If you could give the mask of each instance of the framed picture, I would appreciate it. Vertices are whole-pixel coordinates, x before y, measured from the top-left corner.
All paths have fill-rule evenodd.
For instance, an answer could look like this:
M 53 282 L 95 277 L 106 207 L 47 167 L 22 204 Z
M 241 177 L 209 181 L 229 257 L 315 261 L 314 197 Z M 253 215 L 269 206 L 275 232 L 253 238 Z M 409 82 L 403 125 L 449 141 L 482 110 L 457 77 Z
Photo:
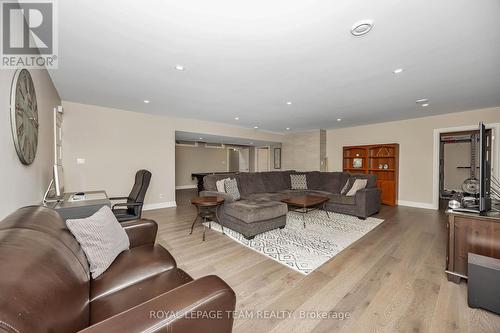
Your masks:
M 352 163 L 352 167 L 355 168 L 362 168 L 362 160 L 363 162 L 362 158 L 354 158 Z
M 274 148 L 274 169 L 281 169 L 281 148 Z

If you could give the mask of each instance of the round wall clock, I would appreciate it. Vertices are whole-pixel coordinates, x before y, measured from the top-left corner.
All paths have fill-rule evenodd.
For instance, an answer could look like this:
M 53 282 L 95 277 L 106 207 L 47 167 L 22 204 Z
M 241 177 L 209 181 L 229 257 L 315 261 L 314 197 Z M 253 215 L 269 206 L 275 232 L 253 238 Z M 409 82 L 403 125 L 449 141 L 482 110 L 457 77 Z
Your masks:
M 11 122 L 13 138 L 16 151 L 21 162 L 26 165 L 30 165 L 34 160 L 36 155 L 38 143 L 38 113 L 36 95 L 33 82 L 30 74 L 27 69 L 17 70 L 14 76 L 11 91 Z

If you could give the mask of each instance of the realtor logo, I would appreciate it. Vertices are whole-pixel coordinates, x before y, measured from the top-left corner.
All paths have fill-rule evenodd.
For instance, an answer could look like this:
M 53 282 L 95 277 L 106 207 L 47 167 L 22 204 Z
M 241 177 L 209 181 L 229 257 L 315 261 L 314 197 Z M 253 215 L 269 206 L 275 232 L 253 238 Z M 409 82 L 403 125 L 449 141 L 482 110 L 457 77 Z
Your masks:
M 54 0 L 0 0 L 0 15 L 2 22 L 0 27 L 1 31 L 1 68 L 5 69 L 28 68 L 57 68 L 57 39 L 56 26 L 57 20 Z

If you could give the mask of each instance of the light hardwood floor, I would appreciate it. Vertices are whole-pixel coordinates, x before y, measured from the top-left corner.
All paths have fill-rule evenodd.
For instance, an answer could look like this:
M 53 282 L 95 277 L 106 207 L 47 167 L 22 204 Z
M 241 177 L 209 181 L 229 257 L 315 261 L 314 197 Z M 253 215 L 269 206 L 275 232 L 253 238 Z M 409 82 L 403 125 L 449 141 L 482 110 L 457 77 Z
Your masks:
M 287 318 L 253 319 L 243 317 L 235 319 L 233 332 L 494 332 L 500 332 L 500 317 L 484 310 L 468 309 L 466 283 L 458 285 L 447 281 L 444 271 L 446 238 L 445 233 L 445 214 L 436 211 L 404 207 L 384 207 L 377 217 L 385 219 L 384 223 L 310 274 L 304 276 L 211 230 L 207 231 L 207 240 L 202 242 L 202 226 L 196 225 L 193 235 L 187 235 L 196 213 L 188 201 L 196 193 L 190 190 L 177 191 L 178 207 L 145 212 L 144 217 L 155 219 L 159 225 L 159 242 L 173 254 L 179 266 L 195 278 L 213 274 L 221 276 L 237 293 L 237 311 L 290 311 L 278 313 Z M 350 319 L 304 319 L 287 317 L 289 313 L 299 316 L 306 313 L 312 315 L 317 311 L 350 312 Z

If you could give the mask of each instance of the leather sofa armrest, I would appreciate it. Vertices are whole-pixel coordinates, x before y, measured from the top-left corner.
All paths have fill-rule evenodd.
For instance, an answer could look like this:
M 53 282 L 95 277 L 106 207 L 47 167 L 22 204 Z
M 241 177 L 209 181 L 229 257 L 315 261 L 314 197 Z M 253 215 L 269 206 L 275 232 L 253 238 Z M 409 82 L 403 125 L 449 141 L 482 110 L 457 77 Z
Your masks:
M 130 248 L 145 245 L 154 245 L 156 239 L 158 227 L 157 223 L 155 221 L 147 219 L 140 219 L 136 220 L 122 222 L 120 223 L 126 232 L 129 238 L 130 244 Z
M 114 332 L 127 332 L 131 333 L 144 332 L 199 332 L 230 333 L 232 329 L 236 297 L 234 291 L 222 280 L 216 276 L 207 276 L 183 285 L 148 301 L 80 331 L 81 333 Z
M 216 196 L 223 197 L 225 201 L 225 203 L 230 203 L 235 201 L 233 197 L 226 193 L 214 191 L 208 191 L 204 190 L 206 191 L 201 191 L 200 194 L 201 197 L 212 196 Z

